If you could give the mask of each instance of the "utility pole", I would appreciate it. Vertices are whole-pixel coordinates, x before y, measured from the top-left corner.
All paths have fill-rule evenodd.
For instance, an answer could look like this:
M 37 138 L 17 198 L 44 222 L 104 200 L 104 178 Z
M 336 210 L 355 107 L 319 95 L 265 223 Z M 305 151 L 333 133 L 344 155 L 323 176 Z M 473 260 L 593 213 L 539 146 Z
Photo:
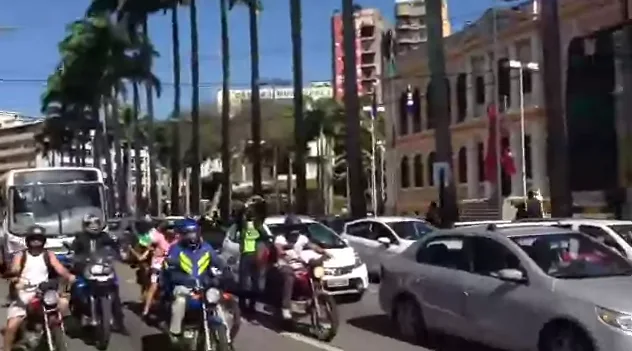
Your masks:
M 559 9 L 557 0 L 541 1 L 541 11 L 540 18 L 542 49 L 543 54 L 542 71 L 547 129 L 547 144 L 550 197 L 551 201 L 552 217 L 568 217 L 572 215 L 572 200 L 569 180 L 568 165 L 569 167 L 568 140 L 562 94 L 562 87 L 561 44 L 559 24 Z
M 355 218 L 366 217 L 366 200 L 364 194 L 364 188 L 362 162 L 362 154 L 360 144 L 360 130 L 359 107 L 358 91 L 357 82 L 356 41 L 354 13 L 354 5 L 353 0 L 342 0 L 343 41 L 344 49 L 344 103 L 346 118 L 346 155 L 348 184 L 353 187 L 348 193 L 351 216 Z
M 445 65 L 445 57 L 443 39 L 443 21 L 442 0 L 426 0 L 428 39 L 428 61 L 431 74 L 430 96 L 433 108 L 431 112 L 434 116 L 437 123 L 435 134 L 435 140 L 437 161 L 448 165 L 449 169 L 452 169 L 452 150 L 450 124 L 450 118 L 447 94 L 448 90 Z M 449 177 L 438 184 L 442 195 L 441 204 L 441 217 L 443 226 L 449 226 L 457 220 L 458 214 L 456 199 L 456 188 L 453 180 Z
M 295 166 L 296 182 L 296 203 L 295 212 L 301 214 L 307 214 L 308 210 L 307 201 L 306 171 L 305 166 L 305 156 L 307 147 L 305 139 L 304 116 L 303 79 L 302 40 L 302 28 L 301 23 L 302 19 L 301 0 L 290 0 L 290 8 L 293 67 L 293 85 L 294 95 L 293 99 L 294 113 L 294 129 L 296 149 L 294 162 Z

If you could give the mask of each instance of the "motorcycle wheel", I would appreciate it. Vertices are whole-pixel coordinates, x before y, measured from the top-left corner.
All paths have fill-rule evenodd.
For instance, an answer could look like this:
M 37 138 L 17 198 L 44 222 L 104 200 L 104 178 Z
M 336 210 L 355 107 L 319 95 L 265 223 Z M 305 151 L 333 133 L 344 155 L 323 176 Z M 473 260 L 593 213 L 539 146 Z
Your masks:
M 232 345 L 229 343 L 227 335 L 227 330 L 225 325 L 218 325 L 212 329 L 211 341 L 215 345 L 211 345 L 211 349 L 215 351 L 232 351 Z M 200 338 L 201 342 L 198 345 L 198 351 L 202 351 L 206 350 L 205 345 L 205 341 L 203 337 Z
M 52 326 L 50 330 L 52 342 L 54 349 L 55 350 L 48 350 L 51 351 L 66 351 L 68 350 L 68 346 L 66 341 L 64 332 L 61 327 L 62 326 L 56 325 L 58 326 Z
M 100 325 L 96 327 L 95 332 L 95 345 L 98 350 L 106 350 L 108 347 L 111 335 L 112 307 L 112 300 L 108 297 L 100 297 L 98 301 L 101 313 L 100 317 L 101 321 Z
M 336 336 L 339 326 L 339 318 L 336 301 L 332 296 L 322 293 L 318 293 L 312 307 L 311 313 L 312 327 L 314 336 L 320 341 L 329 342 Z M 324 328 L 321 324 L 322 321 L 329 321 L 329 328 Z M 320 319 L 316 314 L 316 303 L 320 312 Z

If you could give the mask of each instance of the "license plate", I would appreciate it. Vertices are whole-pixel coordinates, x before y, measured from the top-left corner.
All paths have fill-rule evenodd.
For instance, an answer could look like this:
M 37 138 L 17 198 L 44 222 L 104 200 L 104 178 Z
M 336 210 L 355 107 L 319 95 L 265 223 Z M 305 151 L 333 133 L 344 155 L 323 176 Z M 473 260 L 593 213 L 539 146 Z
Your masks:
M 327 280 L 326 283 L 328 287 L 344 287 L 349 285 L 349 280 L 347 279 L 329 279 L 331 280 Z

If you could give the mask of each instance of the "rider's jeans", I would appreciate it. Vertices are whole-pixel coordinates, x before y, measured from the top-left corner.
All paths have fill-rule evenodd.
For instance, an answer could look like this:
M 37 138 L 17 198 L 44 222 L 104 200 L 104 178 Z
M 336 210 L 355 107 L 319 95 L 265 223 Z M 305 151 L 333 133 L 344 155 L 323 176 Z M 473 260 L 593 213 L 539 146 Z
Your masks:
M 186 312 L 186 302 L 187 296 L 191 293 L 191 289 L 185 286 L 175 286 L 173 293 L 174 298 L 171 307 L 171 315 L 170 332 L 174 334 L 180 334 L 183 320 Z
M 283 279 L 282 295 L 282 308 L 287 309 L 291 309 L 291 301 L 294 285 L 295 278 L 294 271 L 290 266 L 284 265 L 278 268 L 281 275 Z

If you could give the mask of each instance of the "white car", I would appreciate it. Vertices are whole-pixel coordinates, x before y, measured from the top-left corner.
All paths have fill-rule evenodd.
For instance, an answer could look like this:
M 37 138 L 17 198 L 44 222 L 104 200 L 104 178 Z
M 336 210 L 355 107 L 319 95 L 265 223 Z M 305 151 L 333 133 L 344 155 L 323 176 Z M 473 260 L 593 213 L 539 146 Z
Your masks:
M 300 216 L 301 221 L 305 224 L 310 240 L 322 247 L 333 257 L 324 262 L 325 274 L 323 279 L 325 283 L 324 288 L 327 293 L 332 295 L 349 297 L 349 301 L 360 301 L 369 284 L 367 268 L 353 248 L 330 228 L 309 217 Z M 239 252 L 239 244 L 236 240 L 234 227 L 230 228 L 223 243 L 222 256 L 226 258 L 231 265 L 238 266 Z M 270 236 L 277 235 L 282 228 L 285 220 L 284 216 L 267 217 L 264 223 L 264 228 Z M 303 259 L 307 260 L 319 256 L 313 250 L 305 250 L 302 254 Z
M 372 277 L 379 277 L 379 270 L 381 261 L 385 258 L 399 254 L 414 242 L 427 234 L 436 230 L 436 228 L 425 221 L 420 219 L 408 217 L 370 217 L 349 222 L 345 224 L 345 228 L 342 236 L 358 253 L 360 257 L 367 265 L 369 273 Z

